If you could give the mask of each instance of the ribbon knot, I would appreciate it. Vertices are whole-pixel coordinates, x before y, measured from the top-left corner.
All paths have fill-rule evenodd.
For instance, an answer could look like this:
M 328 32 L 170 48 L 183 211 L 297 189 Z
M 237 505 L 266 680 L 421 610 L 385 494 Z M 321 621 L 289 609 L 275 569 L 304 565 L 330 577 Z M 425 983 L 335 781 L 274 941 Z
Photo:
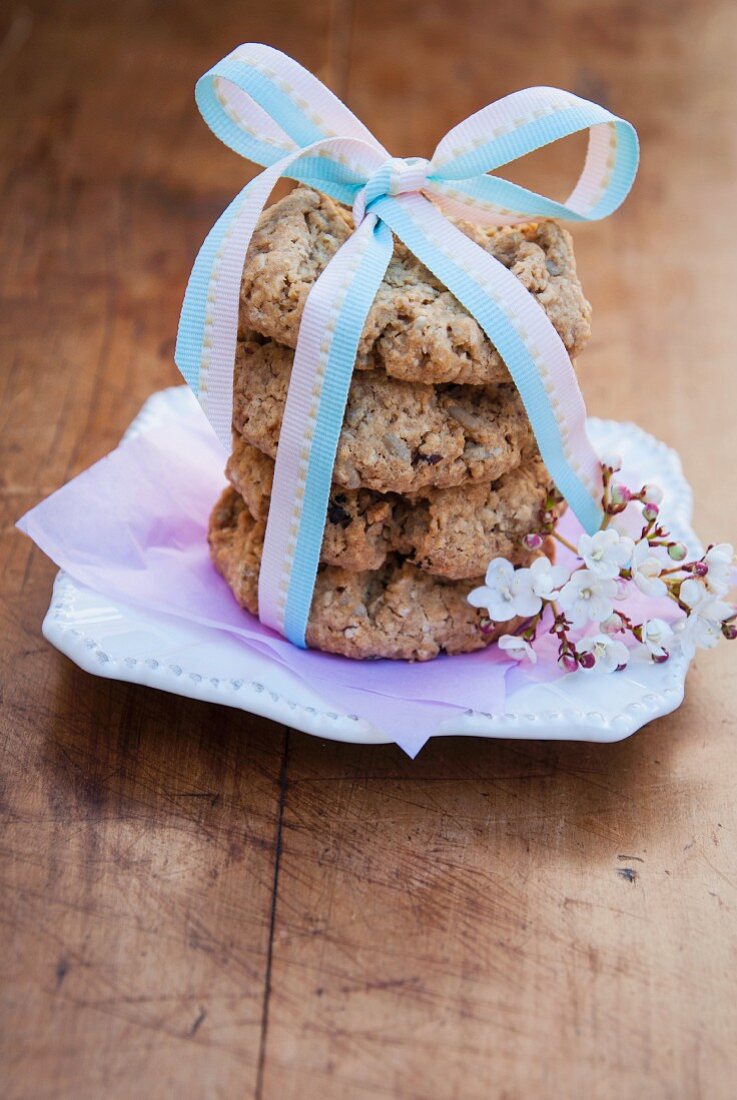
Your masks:
M 355 228 L 314 283 L 305 302 L 282 421 L 259 579 L 260 620 L 303 647 L 320 555 L 333 469 L 358 345 L 369 310 L 390 262 L 395 234 L 473 316 L 502 357 L 519 392 L 547 469 L 586 531 L 600 527 L 601 467 L 587 436 L 585 407 L 565 345 L 540 305 L 505 266 L 458 229 L 447 215 L 491 226 L 555 217 L 576 221 L 591 221 L 611 214 L 625 198 L 636 173 L 639 147 L 633 126 L 598 105 L 556 88 L 531 88 L 508 95 L 459 123 L 440 141 L 430 160 L 393 158 L 369 130 L 320 81 L 283 53 L 262 44 L 240 45 L 199 80 L 194 94 L 205 121 L 225 144 L 266 169 L 242 189 L 211 229 L 196 259 L 186 291 L 174 359 L 225 447 L 230 447 L 240 282 L 250 239 L 264 205 L 279 177 L 288 176 L 353 207 Z M 497 176 L 499 167 L 581 129 L 589 132 L 588 152 L 578 182 L 562 204 Z
M 429 165 L 429 160 L 420 157 L 402 158 L 391 157 L 381 165 L 370 177 L 365 184 L 358 192 L 353 203 L 353 215 L 355 227 L 359 227 L 371 205 L 376 200 L 385 196 L 395 196 L 422 191 L 426 187 Z

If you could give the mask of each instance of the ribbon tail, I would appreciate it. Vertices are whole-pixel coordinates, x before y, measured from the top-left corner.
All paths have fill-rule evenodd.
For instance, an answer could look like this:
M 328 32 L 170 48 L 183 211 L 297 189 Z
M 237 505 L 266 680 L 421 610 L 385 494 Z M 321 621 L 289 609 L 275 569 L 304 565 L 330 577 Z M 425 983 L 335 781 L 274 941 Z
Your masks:
M 283 634 L 296 645 L 303 647 L 321 550 L 334 464 L 358 347 L 365 320 L 392 255 L 393 243 L 390 229 L 369 215 L 331 260 L 310 291 L 304 308 L 281 428 L 259 579 L 259 616 L 262 622 Z
M 240 286 L 245 258 L 256 222 L 275 183 L 299 153 L 295 153 L 262 172 L 241 191 L 225 210 L 209 233 L 198 254 L 189 279 L 179 323 L 174 361 L 195 395 L 222 444 L 229 449 L 231 438 L 233 366 L 236 348 Z
M 518 390 L 548 471 L 582 525 L 590 534 L 599 528 L 602 519 L 600 463 L 586 433 L 586 409 L 570 358 L 561 340 L 541 306 L 510 271 L 459 230 L 419 194 L 407 194 L 395 198 L 385 197 L 374 202 L 372 209 L 406 245 L 429 268 L 477 320 L 502 357 Z

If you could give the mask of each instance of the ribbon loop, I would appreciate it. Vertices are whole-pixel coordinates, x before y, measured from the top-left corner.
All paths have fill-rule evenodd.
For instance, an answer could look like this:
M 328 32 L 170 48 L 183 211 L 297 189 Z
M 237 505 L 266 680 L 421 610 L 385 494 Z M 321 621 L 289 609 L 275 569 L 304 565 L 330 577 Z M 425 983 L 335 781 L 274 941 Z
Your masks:
M 339 99 L 312 74 L 292 58 L 267 45 L 250 43 L 238 46 L 198 80 L 195 90 L 196 102 L 206 122 L 218 137 L 237 152 L 262 165 L 274 163 L 297 146 L 303 147 L 326 137 L 352 137 L 370 144 L 385 157 L 389 155 L 373 135 Z
M 256 221 L 277 179 L 283 175 L 319 190 L 352 207 L 356 233 L 344 243 L 312 287 L 303 313 L 282 426 L 259 582 L 259 617 L 299 645 L 303 645 L 324 528 L 327 500 L 356 352 L 368 312 L 392 254 L 392 229 L 475 317 L 504 359 L 517 386 L 548 470 L 584 527 L 591 532 L 599 525 L 599 462 L 586 436 L 584 404 L 570 359 L 545 311 L 504 266 L 447 220 L 443 214 L 482 224 L 507 225 L 545 216 L 585 222 L 607 216 L 623 202 L 637 172 L 638 146 L 634 128 L 602 107 L 559 89 L 540 87 L 516 92 L 478 111 L 449 131 L 430 158 L 395 158 L 332 92 L 297 62 L 267 45 L 248 44 L 237 47 L 198 81 L 194 95 L 204 119 L 223 143 L 266 169 L 239 194 L 211 230 L 195 262 L 183 304 L 174 359 L 225 446 L 229 446 L 232 414 L 232 383 L 242 269 Z M 561 204 L 490 173 L 509 162 L 582 129 L 589 132 L 588 152 L 578 182 Z
M 538 86 L 513 93 L 475 113 L 452 129 L 437 145 L 428 169 L 434 197 L 445 212 L 491 224 L 512 224 L 530 217 L 555 217 L 578 221 L 598 220 L 613 212 L 625 198 L 634 179 L 638 163 L 638 141 L 633 127 L 601 106 L 559 89 Z M 587 156 L 577 183 L 564 203 L 558 203 L 488 173 L 551 143 L 584 130 L 590 131 Z

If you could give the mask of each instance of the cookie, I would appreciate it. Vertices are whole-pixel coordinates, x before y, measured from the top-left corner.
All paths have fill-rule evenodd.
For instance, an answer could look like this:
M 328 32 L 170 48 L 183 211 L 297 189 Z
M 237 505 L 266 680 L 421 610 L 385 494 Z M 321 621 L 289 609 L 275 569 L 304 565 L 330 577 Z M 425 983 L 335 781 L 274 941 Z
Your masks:
M 517 626 L 515 620 L 483 632 L 484 614 L 467 603 L 467 594 L 483 580 L 451 581 L 433 577 L 398 557 L 389 557 L 379 571 L 352 572 L 332 566 L 324 566 L 319 570 L 306 637 L 308 646 L 355 659 L 386 658 L 425 661 L 443 652 L 458 653 L 480 649 Z M 223 493 L 212 513 L 208 535 L 213 562 L 232 590 L 238 603 L 255 616 L 258 611 L 258 575 L 263 545 L 264 522 L 253 518 L 241 497 L 231 487 Z
M 428 383 L 461 383 L 486 385 L 510 380 L 504 362 L 475 319 L 470 316 L 458 300 L 396 239 L 393 257 L 367 318 L 358 351 L 357 366 L 360 370 L 380 367 L 398 379 Z M 351 210 L 309 189 L 300 187 L 264 212 L 253 235 L 243 272 L 240 303 L 240 324 L 243 335 L 248 328 L 294 349 L 305 300 L 312 285 L 353 228 Z M 491 228 L 459 223 L 459 228 L 507 267 L 542 306 L 572 357 L 579 355 L 590 336 L 590 309 L 578 280 L 570 235 L 554 221 L 543 221 L 522 226 Z
M 393 514 L 400 497 L 393 495 L 383 495 L 369 489 L 345 490 L 333 485 L 329 502 L 321 556 L 322 562 L 353 571 L 375 570 L 381 567 L 391 549 L 390 536 L 393 525 Z M 234 434 L 233 451 L 226 466 L 226 474 L 234 488 L 243 498 L 254 519 L 265 521 L 268 516 L 274 469 L 274 461 Z
M 333 474 L 334 483 L 347 489 L 370 488 L 382 492 L 412 493 L 430 487 L 449 487 L 471 481 L 493 481 L 520 464 L 522 458 L 536 453 L 533 435 L 517 391 L 511 384 L 496 386 L 432 386 L 389 378 L 382 372 L 357 372 L 353 377 Z M 253 335 L 238 342 L 234 372 L 233 427 L 237 433 L 268 456 L 275 458 L 294 351 L 274 341 Z
M 517 564 L 527 564 L 533 555 L 523 547 L 522 536 L 539 527 L 540 515 L 553 485 L 542 461 L 538 458 L 514 469 L 495 482 L 445 489 L 428 489 L 408 498 L 367 489 L 349 490 L 333 485 L 329 501 L 320 561 L 351 571 L 378 570 L 392 553 L 398 553 L 431 574 L 457 580 L 483 574 L 492 557 L 503 556 Z M 256 520 L 267 520 L 274 469 L 274 461 L 235 435 L 232 453 L 225 470 L 228 477 Z

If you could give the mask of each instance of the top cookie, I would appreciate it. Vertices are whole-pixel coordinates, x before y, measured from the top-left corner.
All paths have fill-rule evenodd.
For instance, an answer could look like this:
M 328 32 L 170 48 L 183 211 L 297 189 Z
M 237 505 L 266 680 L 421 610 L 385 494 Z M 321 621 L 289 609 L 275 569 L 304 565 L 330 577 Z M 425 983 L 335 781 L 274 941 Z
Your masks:
M 450 382 L 480 385 L 510 380 L 501 357 L 476 321 L 457 300 L 396 238 L 394 254 L 366 321 L 355 365 L 360 369 L 383 367 L 388 374 L 403 380 L 430 383 Z M 306 187 L 299 187 L 263 213 L 252 238 L 243 273 L 240 303 L 240 326 L 294 348 L 307 293 L 338 248 L 353 231 L 350 210 Z M 554 221 L 544 221 L 516 227 L 490 228 L 458 223 L 463 232 L 511 270 L 542 306 L 572 357 L 579 355 L 590 335 L 590 308 L 578 281 L 570 235 Z

